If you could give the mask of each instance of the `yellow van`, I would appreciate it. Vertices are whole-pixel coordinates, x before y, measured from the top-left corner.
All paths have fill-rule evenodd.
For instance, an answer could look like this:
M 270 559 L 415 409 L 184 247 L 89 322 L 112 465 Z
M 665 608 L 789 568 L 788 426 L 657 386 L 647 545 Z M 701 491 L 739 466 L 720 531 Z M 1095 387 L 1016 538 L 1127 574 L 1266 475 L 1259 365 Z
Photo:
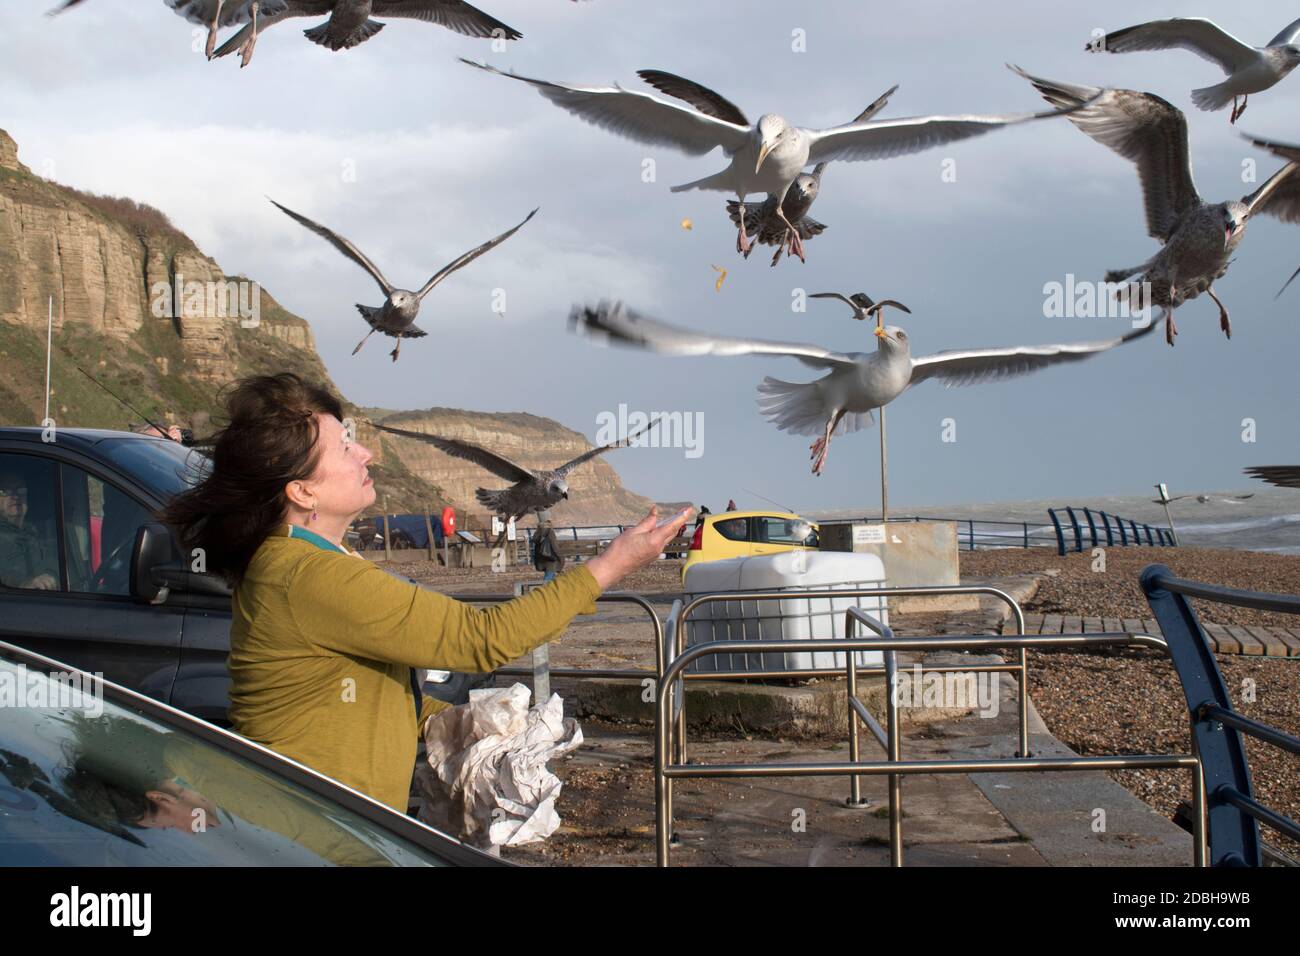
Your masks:
M 682 572 L 684 578 L 687 570 L 694 564 L 732 558 L 775 553 L 794 550 L 817 550 L 819 546 L 818 526 L 796 514 L 771 511 L 731 511 L 722 513 L 704 515 L 697 521 Z

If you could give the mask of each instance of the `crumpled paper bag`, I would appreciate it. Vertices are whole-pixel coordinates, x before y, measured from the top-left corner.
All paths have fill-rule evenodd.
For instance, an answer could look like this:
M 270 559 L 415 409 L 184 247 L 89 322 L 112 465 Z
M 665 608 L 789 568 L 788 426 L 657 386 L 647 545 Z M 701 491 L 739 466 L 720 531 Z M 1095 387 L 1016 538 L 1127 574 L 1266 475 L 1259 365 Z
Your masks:
M 543 840 L 555 831 L 561 822 L 554 806 L 563 784 L 547 767 L 547 762 L 575 750 L 584 740 L 576 720 L 563 718 L 563 698 L 554 693 L 545 704 L 529 709 L 531 693 L 526 685 L 517 683 L 508 688 L 471 689 L 468 703 L 445 709 L 425 722 L 426 763 L 417 774 L 417 782 L 424 800 L 420 815 L 421 821 L 480 846 L 516 846 Z

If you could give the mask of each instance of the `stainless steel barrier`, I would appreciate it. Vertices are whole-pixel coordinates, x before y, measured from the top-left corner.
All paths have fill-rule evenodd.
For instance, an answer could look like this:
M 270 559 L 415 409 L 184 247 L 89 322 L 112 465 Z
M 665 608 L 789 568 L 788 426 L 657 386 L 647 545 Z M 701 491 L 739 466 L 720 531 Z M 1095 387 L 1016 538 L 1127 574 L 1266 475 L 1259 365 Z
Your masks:
M 656 856 L 658 865 L 668 866 L 672 827 L 672 780 L 680 778 L 719 778 L 809 776 L 850 776 L 850 803 L 860 802 L 860 776 L 883 775 L 889 777 L 891 865 L 902 866 L 901 777 L 910 774 L 1064 771 L 1185 768 L 1191 772 L 1194 804 L 1193 837 L 1193 864 L 1204 867 L 1206 858 L 1206 812 L 1205 785 L 1201 763 L 1196 755 L 1157 754 L 1059 758 L 1035 758 L 1028 756 L 1025 722 L 1021 724 L 1021 752 L 1017 757 L 984 760 L 902 761 L 895 685 L 896 651 L 1019 649 L 1022 662 L 1028 648 L 1059 648 L 1136 645 L 1168 650 L 1163 639 L 1143 634 L 1095 634 L 1023 636 L 1023 618 L 1019 618 L 1019 635 L 897 638 L 891 630 L 857 607 L 846 610 L 846 635 L 852 633 L 855 621 L 874 630 L 878 637 L 768 641 L 719 641 L 699 644 L 677 655 L 660 676 L 656 704 L 655 786 L 656 790 Z M 673 685 L 685 667 L 701 657 L 727 653 L 751 653 L 768 651 L 828 651 L 846 653 L 845 671 L 849 706 L 850 753 L 848 762 L 687 765 L 683 754 L 677 762 L 670 759 L 674 746 L 671 712 Z M 882 730 L 857 697 L 855 651 L 883 651 L 886 672 L 887 681 L 887 730 Z M 887 750 L 886 761 L 860 761 L 857 743 L 857 720 L 862 720 Z M 1024 673 L 1021 669 L 1020 702 L 1027 707 Z M 772 592 L 773 597 L 803 596 L 801 592 Z M 694 601 L 687 609 L 712 598 L 726 598 L 712 595 Z M 677 720 L 685 725 L 685 702 Z M 678 620 L 679 637 L 686 612 Z M 853 592 L 829 592 L 839 597 Z

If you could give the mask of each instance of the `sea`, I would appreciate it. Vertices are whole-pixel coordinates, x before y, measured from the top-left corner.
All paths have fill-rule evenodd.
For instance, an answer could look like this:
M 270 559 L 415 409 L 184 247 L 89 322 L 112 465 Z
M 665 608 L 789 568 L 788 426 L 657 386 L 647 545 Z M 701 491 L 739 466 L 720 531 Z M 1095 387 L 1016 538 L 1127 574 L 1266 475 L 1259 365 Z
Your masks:
M 1257 490 L 1195 492 L 1170 503 L 1169 510 L 1181 545 L 1291 554 L 1300 554 L 1300 490 L 1261 487 Z M 1164 507 L 1155 500 L 1154 487 L 1152 495 L 928 505 L 890 504 L 890 520 L 913 516 L 954 519 L 965 524 L 958 529 L 961 546 L 966 548 L 972 532 L 977 547 L 1023 546 L 1027 531 L 1031 544 L 1055 544 L 1055 530 L 1048 516 L 1048 508 L 1057 508 L 1070 542 L 1074 537 L 1063 508 L 1073 506 L 1086 536 L 1088 532 L 1083 507 L 1156 527 L 1169 526 Z M 865 510 L 802 511 L 805 516 L 817 521 L 857 519 L 880 520 L 879 503 Z

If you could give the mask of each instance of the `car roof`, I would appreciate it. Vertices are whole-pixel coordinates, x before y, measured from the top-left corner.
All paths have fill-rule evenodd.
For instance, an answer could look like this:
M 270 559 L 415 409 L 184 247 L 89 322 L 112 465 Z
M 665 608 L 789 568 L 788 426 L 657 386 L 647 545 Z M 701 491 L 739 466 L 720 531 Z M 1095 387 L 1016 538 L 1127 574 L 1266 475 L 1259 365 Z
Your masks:
M 150 717 L 199 739 L 206 745 L 231 753 L 351 810 L 456 865 L 483 866 L 508 866 L 512 864 L 485 853 L 413 818 L 399 813 L 369 796 L 267 747 L 104 678 L 0 639 L 0 652 L 18 659 L 26 666 L 44 673 L 50 670 L 89 678 L 102 692 L 104 699 L 143 711 Z
M 132 432 L 107 429 L 75 428 L 56 426 L 56 434 L 59 441 L 70 439 L 85 446 L 91 446 L 108 439 L 120 439 L 124 438 L 145 441 L 169 441 L 171 440 Z M 45 429 L 40 427 L 12 426 L 2 426 L 0 430 L 0 439 L 39 442 L 44 442 Z
M 705 520 L 711 522 L 715 520 L 726 520 L 734 518 L 761 517 L 772 517 L 796 520 L 808 520 L 797 514 L 776 510 L 751 510 L 747 511 L 732 511 L 717 513 L 711 513 L 705 516 Z M 810 524 L 816 523 L 809 521 Z

